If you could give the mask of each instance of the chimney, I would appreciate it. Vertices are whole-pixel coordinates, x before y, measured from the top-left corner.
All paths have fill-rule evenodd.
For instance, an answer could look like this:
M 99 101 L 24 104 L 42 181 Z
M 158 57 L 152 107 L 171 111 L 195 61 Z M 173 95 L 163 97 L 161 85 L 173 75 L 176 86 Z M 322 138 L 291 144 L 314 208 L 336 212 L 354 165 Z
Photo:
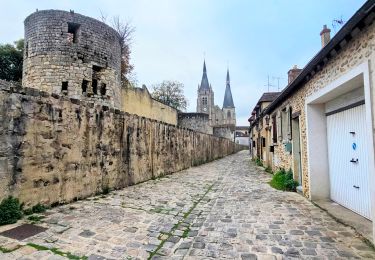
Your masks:
M 302 70 L 297 67 L 297 65 L 294 65 L 294 67 L 288 71 L 288 85 L 297 78 L 297 77 Z
M 326 26 L 328 25 L 324 25 L 322 31 L 320 32 L 322 48 L 326 46 L 330 40 L 330 34 L 331 30 Z

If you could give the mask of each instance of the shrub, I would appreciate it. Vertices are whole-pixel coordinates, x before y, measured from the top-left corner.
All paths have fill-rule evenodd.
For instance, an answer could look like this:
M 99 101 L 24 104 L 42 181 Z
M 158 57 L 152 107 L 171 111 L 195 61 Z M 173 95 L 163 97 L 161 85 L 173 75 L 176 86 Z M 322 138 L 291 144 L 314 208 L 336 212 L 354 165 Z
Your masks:
M 33 214 L 33 212 L 31 208 L 30 208 L 23 210 L 23 212 L 24 215 L 29 215 Z
M 47 209 L 47 207 L 39 203 L 35 205 L 31 208 L 24 209 L 23 212 L 24 215 L 32 215 L 34 213 L 44 213 Z
M 27 218 L 27 219 L 33 222 L 39 222 L 40 220 L 44 218 L 44 216 L 34 215 L 32 215 Z
M 41 213 L 45 212 L 47 208 L 43 205 L 39 203 L 37 204 L 36 205 L 32 207 L 32 212 L 35 213 Z
M 263 166 L 263 163 L 261 159 L 260 158 L 256 158 L 255 162 L 257 166 Z
M 283 169 L 281 169 L 275 173 L 271 181 L 270 180 L 270 185 L 274 188 L 279 190 L 288 191 L 296 191 L 296 187 L 298 186 L 298 182 L 293 179 L 293 174 L 291 170 L 288 170 L 287 172 Z
M 21 217 L 22 219 L 22 212 L 21 205 L 18 199 L 10 196 L 2 201 L 0 204 L 0 225 L 12 224 L 17 222 Z

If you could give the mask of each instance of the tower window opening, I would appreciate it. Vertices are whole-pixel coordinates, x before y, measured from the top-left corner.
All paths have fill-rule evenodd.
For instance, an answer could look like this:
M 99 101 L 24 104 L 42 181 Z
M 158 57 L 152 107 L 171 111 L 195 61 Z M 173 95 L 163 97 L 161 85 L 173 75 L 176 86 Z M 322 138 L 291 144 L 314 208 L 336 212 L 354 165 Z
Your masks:
M 63 94 L 67 94 L 68 88 L 68 81 L 64 81 L 62 82 L 61 91 Z
M 107 84 L 103 83 L 102 82 L 100 90 L 100 94 L 103 96 L 107 95 L 106 94 L 107 88 L 106 90 L 106 85 Z
M 88 85 L 89 82 L 87 80 L 83 80 L 82 83 L 82 87 L 81 85 L 82 89 L 82 93 L 84 93 L 82 94 L 87 93 L 87 89 Z
M 202 103 L 205 107 L 207 104 L 207 97 L 203 97 L 202 102 Z
M 230 119 L 231 118 L 231 114 L 229 110 L 227 113 L 227 118 Z
M 97 93 L 98 81 L 95 79 L 93 79 L 92 82 L 92 86 L 93 94 L 96 95 L 97 95 Z
M 27 41 L 26 43 L 25 50 L 25 57 L 28 57 L 28 49 L 29 45 Z
M 78 41 L 78 33 L 80 26 L 80 24 L 72 23 L 68 22 L 68 41 L 73 43 L 77 43 Z

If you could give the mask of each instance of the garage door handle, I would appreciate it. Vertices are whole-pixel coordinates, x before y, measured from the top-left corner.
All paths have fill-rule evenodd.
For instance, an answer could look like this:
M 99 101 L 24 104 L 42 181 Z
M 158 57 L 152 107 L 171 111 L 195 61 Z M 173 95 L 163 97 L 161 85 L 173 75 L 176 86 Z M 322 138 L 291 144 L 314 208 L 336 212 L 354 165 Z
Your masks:
M 358 157 L 355 161 L 354 157 L 352 160 L 349 161 L 353 163 L 358 163 Z
M 354 188 L 359 189 L 361 187 L 354 185 L 353 186 Z

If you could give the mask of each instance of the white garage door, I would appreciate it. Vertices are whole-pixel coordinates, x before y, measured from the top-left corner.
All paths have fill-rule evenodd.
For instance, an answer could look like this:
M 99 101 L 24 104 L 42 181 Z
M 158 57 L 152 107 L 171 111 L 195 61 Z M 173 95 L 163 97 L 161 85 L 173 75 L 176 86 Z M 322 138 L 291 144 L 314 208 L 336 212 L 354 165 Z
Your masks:
M 369 145 L 366 139 L 365 105 L 361 105 L 338 113 L 332 114 L 327 116 L 327 129 L 328 145 L 331 199 L 336 202 L 371 220 L 371 213 L 369 184 L 368 151 L 366 146 Z

